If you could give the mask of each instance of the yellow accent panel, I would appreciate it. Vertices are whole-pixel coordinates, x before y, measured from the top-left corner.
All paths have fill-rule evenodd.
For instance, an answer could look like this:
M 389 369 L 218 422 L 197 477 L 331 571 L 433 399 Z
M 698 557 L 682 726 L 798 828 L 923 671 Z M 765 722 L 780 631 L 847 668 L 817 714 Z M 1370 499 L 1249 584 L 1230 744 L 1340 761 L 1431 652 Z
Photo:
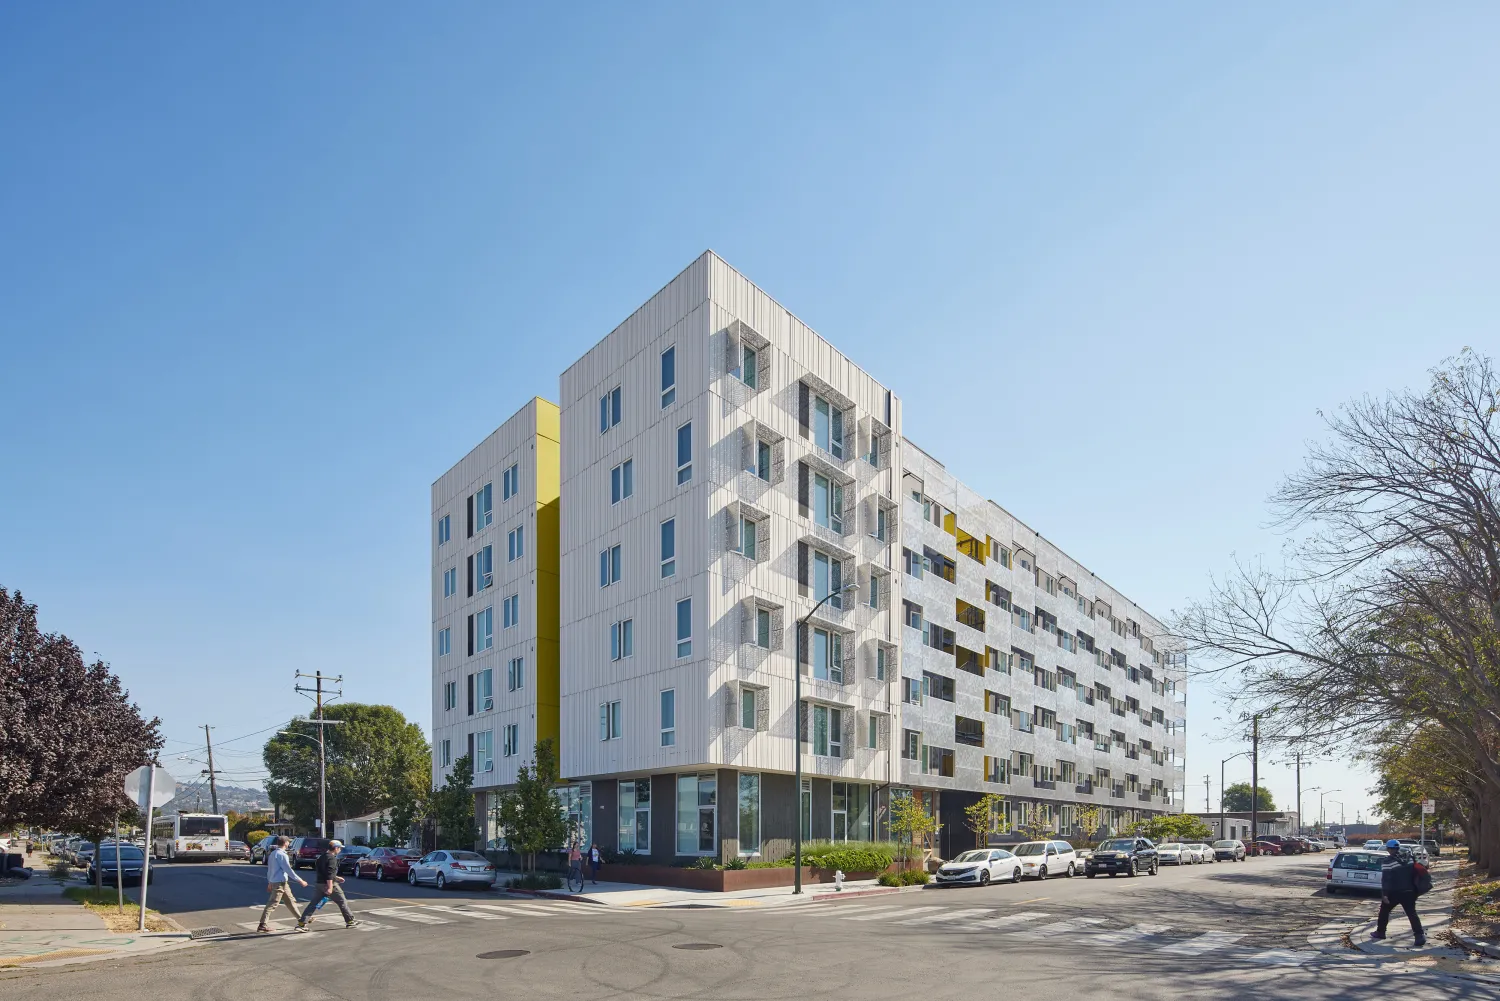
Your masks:
M 952 513 L 948 512 L 943 514 L 943 530 L 951 535 L 957 536 L 956 516 Z
M 537 700 L 536 732 L 538 739 L 560 740 L 560 410 L 556 404 L 537 397 L 534 401 L 537 508 L 536 513 L 537 578 L 536 582 L 537 626 L 536 672 Z

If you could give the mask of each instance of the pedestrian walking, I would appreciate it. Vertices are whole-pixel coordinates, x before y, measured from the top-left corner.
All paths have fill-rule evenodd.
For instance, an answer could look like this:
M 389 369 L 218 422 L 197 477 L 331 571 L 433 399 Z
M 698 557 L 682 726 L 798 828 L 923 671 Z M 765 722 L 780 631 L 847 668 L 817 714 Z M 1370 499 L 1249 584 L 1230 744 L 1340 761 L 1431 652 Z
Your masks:
M 596 842 L 591 844 L 589 852 L 589 858 L 591 869 L 591 880 L 593 884 L 597 885 L 597 876 L 602 863 L 602 856 Z
M 1382 940 L 1386 938 L 1389 917 L 1396 906 L 1400 906 L 1408 917 L 1413 933 L 1416 947 L 1420 948 L 1426 944 L 1425 934 L 1418 915 L 1416 905 L 1419 889 L 1418 868 L 1414 858 L 1404 851 L 1399 841 L 1392 839 L 1386 842 L 1388 856 L 1382 863 L 1382 898 L 1377 921 L 1377 931 L 1370 936 L 1375 940 Z
M 346 928 L 354 928 L 359 923 L 349 909 L 341 884 L 345 881 L 338 874 L 338 856 L 342 848 L 342 841 L 335 839 L 329 841 L 324 853 L 318 857 L 315 866 L 319 889 L 302 913 L 297 930 L 306 931 L 317 910 L 330 898 L 337 904 L 345 920 Z
M 289 839 L 283 836 L 275 838 L 273 850 L 267 855 L 267 900 L 262 912 L 257 930 L 258 933 L 270 933 L 268 922 L 278 904 L 284 903 L 294 918 L 300 922 L 301 915 L 298 910 L 296 899 L 290 888 L 290 881 L 294 879 L 304 887 L 308 885 L 295 871 L 291 865 L 286 849 Z

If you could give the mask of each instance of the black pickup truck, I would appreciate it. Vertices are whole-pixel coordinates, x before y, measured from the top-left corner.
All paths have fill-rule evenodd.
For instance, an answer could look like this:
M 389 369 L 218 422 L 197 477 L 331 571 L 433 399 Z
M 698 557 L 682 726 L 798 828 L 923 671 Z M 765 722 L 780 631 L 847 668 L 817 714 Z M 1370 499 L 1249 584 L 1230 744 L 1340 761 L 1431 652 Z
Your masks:
M 1085 864 L 1085 874 L 1088 879 L 1101 874 L 1107 875 L 1124 874 L 1134 876 L 1144 873 L 1155 875 L 1159 872 L 1159 861 L 1156 848 L 1150 840 L 1142 837 L 1125 837 L 1108 840 L 1099 845 Z

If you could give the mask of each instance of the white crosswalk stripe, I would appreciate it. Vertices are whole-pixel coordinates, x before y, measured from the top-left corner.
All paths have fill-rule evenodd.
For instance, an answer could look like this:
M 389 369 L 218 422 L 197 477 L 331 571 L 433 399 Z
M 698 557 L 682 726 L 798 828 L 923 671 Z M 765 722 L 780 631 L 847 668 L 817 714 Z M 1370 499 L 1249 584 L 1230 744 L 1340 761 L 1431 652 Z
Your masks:
M 1117 945 L 1126 944 L 1167 931 L 1170 926 L 1144 923 L 1116 931 L 1100 931 L 1090 936 L 1088 942 L 1092 945 Z
M 888 913 L 894 911 L 907 911 L 905 907 L 885 905 L 887 906 L 861 907 L 848 913 L 837 913 L 836 916 L 853 919 L 861 919 L 870 918 L 877 914 L 884 913 L 888 916 L 895 916 Z
M 1092 925 L 1103 924 L 1104 918 L 1078 917 L 1040 926 L 1018 929 L 1013 933 L 1020 936 L 1056 935 L 1080 931 Z
M 907 925 L 913 925 L 938 922 L 953 921 L 960 922 L 967 918 L 991 913 L 991 908 L 974 908 L 976 909 L 944 910 L 939 913 L 897 921 L 896 924 Z
M 507 920 L 505 915 L 489 913 L 485 910 L 473 909 L 484 905 L 476 905 L 466 908 L 428 904 L 423 909 L 427 911 L 435 911 L 463 918 L 469 918 L 492 921 L 497 920 Z
M 428 908 L 406 907 L 392 907 L 367 910 L 363 913 L 425 924 L 443 924 L 450 923 L 450 919 L 431 914 L 422 913 Z
M 1300 966 L 1312 959 L 1315 954 L 1281 949 L 1271 949 L 1249 954 L 1246 958 L 1251 962 L 1265 965 Z
M 513 916 L 539 916 L 550 917 L 560 915 L 559 907 L 565 907 L 569 905 L 549 905 L 518 901 L 503 904 L 473 903 L 468 906 L 506 914 Z
M 989 928 L 989 929 L 1004 928 L 1030 921 L 1038 921 L 1050 918 L 1050 914 L 1043 912 L 1015 912 L 1002 915 L 989 919 L 972 923 L 972 927 Z
M 921 907 L 915 908 L 905 909 L 905 915 L 909 917 L 933 911 L 941 910 L 941 908 L 931 907 Z M 850 918 L 849 920 L 862 921 L 880 920 L 888 916 L 883 914 L 868 914 L 864 916 Z
M 1193 938 L 1163 948 L 1158 951 L 1165 954 L 1192 956 L 1199 955 L 1215 949 L 1230 945 L 1244 938 L 1243 934 L 1220 931 L 1209 931 Z

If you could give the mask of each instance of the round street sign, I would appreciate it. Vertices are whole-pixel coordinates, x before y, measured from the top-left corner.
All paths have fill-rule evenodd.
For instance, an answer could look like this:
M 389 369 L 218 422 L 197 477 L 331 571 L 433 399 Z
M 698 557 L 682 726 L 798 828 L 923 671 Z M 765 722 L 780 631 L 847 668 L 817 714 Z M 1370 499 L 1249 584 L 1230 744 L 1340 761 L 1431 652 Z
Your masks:
M 165 769 L 158 766 L 155 770 L 155 776 L 151 791 L 151 804 L 145 804 L 148 784 L 149 766 L 141 766 L 127 776 L 124 783 L 124 794 L 140 807 L 144 814 L 147 810 L 163 806 L 175 796 L 175 780 Z

